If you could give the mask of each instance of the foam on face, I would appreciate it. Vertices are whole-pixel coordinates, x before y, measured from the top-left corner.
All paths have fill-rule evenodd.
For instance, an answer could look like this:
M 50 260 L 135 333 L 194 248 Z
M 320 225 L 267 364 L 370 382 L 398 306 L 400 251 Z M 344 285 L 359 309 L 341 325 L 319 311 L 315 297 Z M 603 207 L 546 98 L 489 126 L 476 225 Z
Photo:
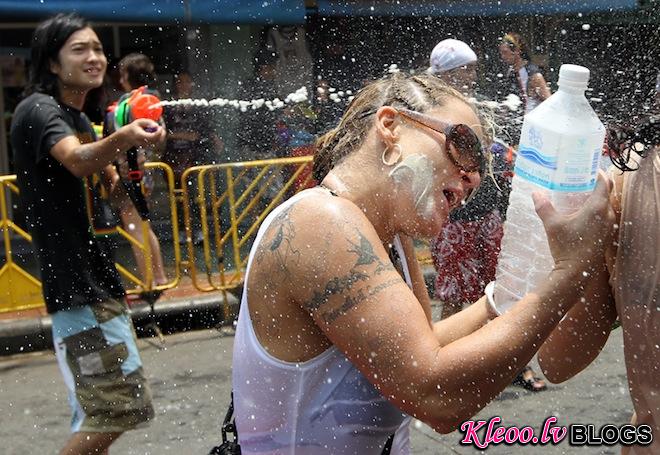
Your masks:
M 414 205 L 418 213 L 422 218 L 431 220 L 436 210 L 432 189 L 433 185 L 433 166 L 428 157 L 418 154 L 414 154 L 406 157 L 391 170 L 389 174 L 393 179 L 397 185 L 409 185 L 411 193 L 413 197 Z

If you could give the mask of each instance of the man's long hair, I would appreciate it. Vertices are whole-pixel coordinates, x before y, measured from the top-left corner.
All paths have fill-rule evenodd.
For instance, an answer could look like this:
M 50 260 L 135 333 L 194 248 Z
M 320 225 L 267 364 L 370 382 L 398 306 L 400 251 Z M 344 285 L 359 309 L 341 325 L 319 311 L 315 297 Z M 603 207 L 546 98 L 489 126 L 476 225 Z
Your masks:
M 44 93 L 57 98 L 59 94 L 58 85 L 58 77 L 50 71 L 50 63 L 59 61 L 59 52 L 71 35 L 76 32 L 89 26 L 88 22 L 76 13 L 65 14 L 61 13 L 40 23 L 33 33 L 31 43 L 31 59 L 29 73 L 29 81 L 25 91 L 26 96 L 36 92 Z

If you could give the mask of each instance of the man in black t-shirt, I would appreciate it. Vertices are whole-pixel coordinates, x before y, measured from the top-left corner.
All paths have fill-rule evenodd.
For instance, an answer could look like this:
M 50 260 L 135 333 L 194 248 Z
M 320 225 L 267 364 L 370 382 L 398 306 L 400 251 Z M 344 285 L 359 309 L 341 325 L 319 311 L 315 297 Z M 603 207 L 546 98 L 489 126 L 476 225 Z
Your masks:
M 16 161 L 21 196 L 39 260 L 45 301 L 49 313 L 110 299 L 123 299 L 125 292 L 111 258 L 99 249 L 91 231 L 86 210 L 86 201 L 83 181 L 52 155 L 51 150 L 58 142 L 70 136 L 75 137 L 82 144 L 93 143 L 95 138 L 91 125 L 84 114 L 73 107 L 59 103 L 52 96 L 41 93 L 33 93 L 16 108 L 11 131 L 12 141 L 17 150 Z
M 11 141 L 15 156 L 18 186 L 39 262 L 46 306 L 52 319 L 53 339 L 59 364 L 65 379 L 73 412 L 72 435 L 61 454 L 103 453 L 121 433 L 153 418 L 151 397 L 135 342 L 135 336 L 126 305 L 124 289 L 111 259 L 103 252 L 93 234 L 87 213 L 83 178 L 103 169 L 131 147 L 154 144 L 163 139 L 164 130 L 151 120 L 138 120 L 97 142 L 89 120 L 81 111 L 89 92 L 101 86 L 107 65 L 102 46 L 95 33 L 80 16 L 60 14 L 40 24 L 33 35 L 29 96 L 16 107 L 11 128 Z

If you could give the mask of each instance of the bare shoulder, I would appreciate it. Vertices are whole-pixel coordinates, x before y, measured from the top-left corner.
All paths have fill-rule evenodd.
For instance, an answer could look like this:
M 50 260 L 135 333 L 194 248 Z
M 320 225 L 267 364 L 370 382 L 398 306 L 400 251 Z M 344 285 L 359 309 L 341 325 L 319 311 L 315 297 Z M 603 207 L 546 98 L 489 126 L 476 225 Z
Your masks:
M 255 258 L 257 262 L 262 261 L 264 266 L 270 271 L 271 279 L 285 278 L 295 285 L 287 287 L 286 291 L 292 300 L 298 301 L 306 312 L 314 314 L 331 295 L 350 293 L 366 283 L 379 287 L 386 272 L 393 272 L 396 279 L 400 280 L 375 229 L 360 209 L 350 201 L 320 191 L 316 194 L 309 194 L 290 204 L 273 219 L 261 242 Z M 339 313 L 325 313 L 324 319 L 333 320 Z
M 328 256 L 336 245 L 337 238 L 342 236 L 349 225 L 367 227 L 371 226 L 362 212 L 353 204 L 345 199 L 334 196 L 320 190 L 307 190 L 313 192 L 291 202 L 272 219 L 255 253 L 253 264 L 257 266 L 266 265 L 272 274 L 280 274 L 284 277 L 291 278 L 327 266 Z

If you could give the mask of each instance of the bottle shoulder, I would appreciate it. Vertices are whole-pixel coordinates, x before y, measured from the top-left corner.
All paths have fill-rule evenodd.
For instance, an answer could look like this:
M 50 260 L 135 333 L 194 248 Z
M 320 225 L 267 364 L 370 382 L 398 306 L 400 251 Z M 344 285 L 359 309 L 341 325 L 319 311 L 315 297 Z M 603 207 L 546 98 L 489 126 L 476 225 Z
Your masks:
M 558 133 L 571 135 L 596 134 L 604 133 L 604 126 L 593 109 L 584 96 L 564 96 L 557 92 L 524 117 L 523 132 L 526 124 L 528 127 L 533 126 L 538 129 L 553 131 Z

